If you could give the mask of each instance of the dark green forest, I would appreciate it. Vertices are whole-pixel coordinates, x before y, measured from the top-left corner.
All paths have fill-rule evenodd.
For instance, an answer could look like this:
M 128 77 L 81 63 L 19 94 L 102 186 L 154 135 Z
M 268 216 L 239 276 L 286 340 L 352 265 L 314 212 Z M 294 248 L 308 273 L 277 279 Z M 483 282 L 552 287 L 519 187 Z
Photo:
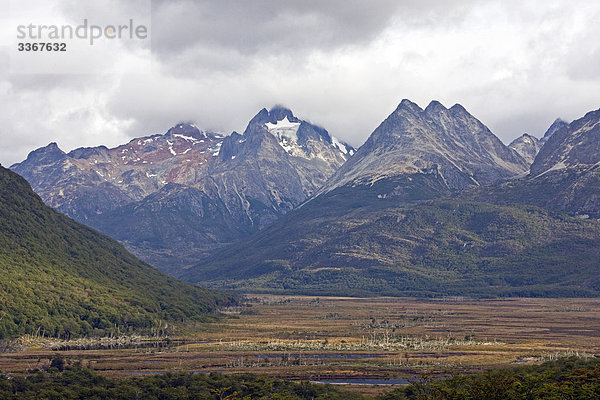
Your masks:
M 171 326 L 190 321 L 205 321 L 214 319 L 218 307 L 236 300 L 230 296 L 200 288 L 168 277 L 134 257 L 119 243 L 47 207 L 33 191 L 25 180 L 7 169 L 0 167 L 0 339 L 25 334 L 34 334 L 66 338 L 85 335 L 104 335 L 110 332 L 149 332 L 158 325 Z
M 63 359 L 55 358 L 46 371 L 33 372 L 24 376 L 0 375 L 0 399 L 70 399 L 164 399 L 227 399 L 231 400 L 250 399 L 270 399 L 289 400 L 312 399 L 332 399 L 356 400 L 368 398 L 341 390 L 337 387 L 306 382 L 292 382 L 246 374 L 241 375 L 168 373 L 140 378 L 112 379 L 101 376 L 91 370 L 73 366 L 66 367 Z M 569 358 L 533 366 L 493 370 L 473 375 L 462 375 L 443 380 L 414 379 L 414 383 L 379 396 L 378 400 L 531 400 L 537 399 L 560 400 L 587 400 L 600 398 L 600 359 L 587 360 L 576 358 Z
M 554 400 L 588 400 L 600 398 L 600 362 L 598 358 L 587 360 L 573 357 L 545 363 L 540 365 L 491 370 L 483 373 L 468 376 L 460 375 L 444 380 L 426 382 L 422 381 L 380 397 L 380 400 L 518 400 L 535 400 L 539 399 Z
M 116 380 L 103 377 L 90 370 L 75 367 L 66 369 L 61 373 L 57 367 L 53 367 L 47 372 L 39 372 L 26 376 L 10 377 L 0 377 L 0 398 L 8 400 L 37 399 L 69 400 L 73 399 L 122 400 L 140 399 L 149 400 L 211 400 L 270 399 L 289 400 L 306 399 L 359 400 L 360 396 L 342 392 L 330 386 L 312 384 L 308 382 L 296 383 L 250 375 L 196 374 L 173 374 L 157 375 L 148 377 Z M 58 367 L 62 367 L 60 362 L 54 362 Z

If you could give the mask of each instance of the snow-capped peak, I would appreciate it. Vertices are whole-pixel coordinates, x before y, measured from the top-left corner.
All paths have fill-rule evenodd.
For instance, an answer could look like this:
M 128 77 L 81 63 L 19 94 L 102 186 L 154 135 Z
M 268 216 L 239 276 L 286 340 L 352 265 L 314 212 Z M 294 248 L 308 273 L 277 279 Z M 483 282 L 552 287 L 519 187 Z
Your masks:
M 297 142 L 297 136 L 296 134 L 299 128 L 301 123 L 297 122 L 290 122 L 286 115 L 282 120 L 277 121 L 275 124 L 268 122 L 264 123 L 269 132 L 279 137 L 285 137 L 296 142 Z
M 290 154 L 294 155 L 298 155 L 303 153 L 298 144 L 297 132 L 301 124 L 300 122 L 290 122 L 286 115 L 282 120 L 280 120 L 275 123 L 266 122 L 265 125 L 268 131 L 277 138 L 284 150 Z
M 299 143 L 297 133 L 301 125 L 301 122 L 291 122 L 286 114 L 281 120 L 277 120 L 276 123 L 266 122 L 264 124 L 268 131 L 277 138 L 280 144 L 288 154 L 310 159 L 315 157 L 322 158 L 322 157 L 313 153 L 314 152 L 304 150 Z M 354 150 L 336 138 L 327 134 L 326 130 L 324 134 L 331 138 L 331 146 L 342 153 L 343 160 L 354 154 Z M 318 133 L 322 136 L 319 137 L 322 142 L 323 139 L 323 133 Z

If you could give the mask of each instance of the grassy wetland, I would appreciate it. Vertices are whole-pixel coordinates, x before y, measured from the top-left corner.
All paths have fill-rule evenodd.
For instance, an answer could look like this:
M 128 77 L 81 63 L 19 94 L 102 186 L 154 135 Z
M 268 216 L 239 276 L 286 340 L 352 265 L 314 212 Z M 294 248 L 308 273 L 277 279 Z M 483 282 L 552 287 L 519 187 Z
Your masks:
M 154 336 L 140 337 L 85 338 L 67 341 L 31 336 L 4 343 L 5 349 L 0 355 L 0 372 L 14 374 L 46 369 L 56 357 L 63 358 L 66 365 L 80 365 L 108 377 L 136 377 L 175 372 L 240 374 L 250 373 L 290 380 L 344 383 L 343 389 L 369 394 L 389 390 L 395 385 L 417 380 L 446 377 L 460 373 L 471 374 L 489 369 L 533 364 L 574 356 L 591 358 L 600 352 L 600 299 L 509 299 L 475 300 L 463 298 L 428 299 L 390 298 L 354 298 L 264 295 L 247 295 L 243 306 L 222 310 L 225 315 L 220 321 L 189 326 L 187 332 L 177 337 L 166 337 L 158 330 Z

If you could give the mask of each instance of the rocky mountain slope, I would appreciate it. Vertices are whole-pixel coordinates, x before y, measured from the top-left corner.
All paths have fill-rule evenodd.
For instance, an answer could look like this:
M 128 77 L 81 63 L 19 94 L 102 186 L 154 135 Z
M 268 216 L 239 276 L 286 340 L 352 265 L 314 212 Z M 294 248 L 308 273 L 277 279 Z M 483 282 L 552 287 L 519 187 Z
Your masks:
M 529 165 L 533 164 L 534 160 L 544 144 L 548 141 L 552 135 L 562 128 L 568 125 L 568 123 L 558 117 L 547 130 L 541 139 L 535 137 L 526 133 L 511 142 L 508 147 L 514 150 L 526 160 Z
M 54 143 L 31 153 L 25 161 L 10 168 L 23 175 L 47 204 L 68 215 L 95 228 L 124 243 L 130 251 L 163 271 L 172 272 L 204 255 L 210 249 L 242 238 L 266 225 L 293 208 L 315 192 L 355 150 L 331 136 L 324 129 L 295 117 L 290 110 L 277 106 L 269 111 L 263 109 L 251 120 L 243 134 L 234 133 L 228 136 L 202 131 L 193 125 L 180 123 L 162 135 L 154 135 L 135 139 L 124 145 L 111 149 L 104 147 L 76 149 L 65 155 Z
M 353 157 L 338 170 L 319 193 L 323 193 L 348 184 L 370 184 L 376 181 L 405 175 L 422 174 L 433 176 L 447 189 L 461 189 L 471 186 L 488 185 L 526 172 L 529 164 L 517 153 L 503 144 L 490 130 L 458 104 L 448 109 L 436 101 L 432 101 L 424 110 L 405 98 L 397 108 L 370 136 Z
M 540 141 L 542 145 L 555 133 L 562 128 L 568 125 L 568 122 L 565 121 L 560 118 L 557 118 L 551 125 L 540 140 Z
M 531 176 L 535 177 L 548 172 L 566 169 L 567 170 L 586 170 L 600 163 L 600 110 L 596 110 L 588 113 L 583 117 L 559 129 L 548 138 L 535 161 L 531 167 Z
M 209 176 L 198 184 L 205 191 L 216 190 L 229 209 L 239 213 L 236 217 L 247 220 L 247 224 L 256 229 L 264 226 L 302 202 L 311 195 L 354 153 L 354 149 L 330 136 L 326 130 L 296 118 L 290 110 L 278 107 L 268 111 L 264 108 L 251 120 L 242 136 L 235 133 L 225 138 L 222 149 L 209 171 Z
M 147 332 L 165 322 L 170 325 L 194 320 L 199 321 L 211 318 L 219 304 L 226 305 L 233 298 L 177 281 L 164 275 L 134 257 L 115 241 L 55 211 L 43 203 L 23 178 L 0 166 L 0 270 L 2 277 L 0 292 L 0 339 L 23 334 L 42 334 L 48 336 L 64 337 L 107 334 L 117 329 L 121 332 Z
M 179 124 L 162 135 L 154 135 L 135 139 L 126 144 L 110 149 L 103 146 L 92 148 L 79 148 L 66 154 L 54 143 L 31 152 L 26 160 L 10 168 L 29 181 L 34 189 L 48 205 L 80 221 L 85 222 L 94 216 L 144 198 L 170 183 L 185 184 L 192 184 L 206 175 L 210 161 L 217 155 L 224 136 L 208 132 L 204 132 L 190 124 Z
M 424 110 L 405 100 L 356 153 L 327 183 L 320 193 L 267 228 L 204 260 L 181 275 L 185 280 L 234 289 L 321 294 L 453 295 L 600 296 L 600 225 L 595 221 L 585 221 L 515 201 L 519 198 L 513 192 L 497 192 L 498 188 L 512 187 L 529 168 L 527 161 L 503 144 L 459 105 L 448 110 L 435 101 Z M 595 112 L 553 133 L 531 167 L 532 174 L 554 175 L 570 168 L 591 169 L 600 153 L 588 140 L 594 140 L 590 133 L 597 129 Z M 556 189 L 538 187 L 532 190 L 556 194 Z M 487 193 L 490 197 L 474 196 L 470 193 Z M 589 154 L 578 154 L 588 148 Z
M 520 203 L 537 205 L 555 211 L 563 212 L 583 218 L 600 218 L 600 109 L 588 113 L 583 117 L 555 131 L 544 144 L 531 167 L 531 173 L 522 179 L 515 180 L 496 187 L 473 191 L 472 198 L 500 204 Z
M 540 140 L 535 137 L 525 133 L 510 143 L 508 147 L 512 149 L 520 155 L 530 165 L 533 163 L 543 144 Z

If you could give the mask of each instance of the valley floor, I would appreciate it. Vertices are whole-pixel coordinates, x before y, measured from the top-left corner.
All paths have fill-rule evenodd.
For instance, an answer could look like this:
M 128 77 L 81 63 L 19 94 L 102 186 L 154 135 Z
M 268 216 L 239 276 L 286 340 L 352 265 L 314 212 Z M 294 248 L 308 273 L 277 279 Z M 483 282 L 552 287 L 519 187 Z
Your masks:
M 289 379 L 355 384 L 343 387 L 365 393 L 377 393 L 411 380 L 427 379 L 480 371 L 489 368 L 528 364 L 575 355 L 584 357 L 600 354 L 600 299 L 507 299 L 477 300 L 461 298 L 433 299 L 314 297 L 300 296 L 248 295 L 248 306 L 225 310 L 227 317 L 219 322 L 200 326 L 181 338 L 158 339 L 142 338 L 127 343 L 114 340 L 100 349 L 86 349 L 90 343 L 83 341 L 69 343 L 37 338 L 22 338 L 22 350 L 0 353 L 0 372 L 14 374 L 47 367 L 55 355 L 64 358 L 67 364 L 80 364 L 107 376 L 124 377 L 149 375 L 167 372 L 210 372 L 239 373 L 248 372 Z M 387 386 L 357 385 L 361 383 L 379 383 Z

